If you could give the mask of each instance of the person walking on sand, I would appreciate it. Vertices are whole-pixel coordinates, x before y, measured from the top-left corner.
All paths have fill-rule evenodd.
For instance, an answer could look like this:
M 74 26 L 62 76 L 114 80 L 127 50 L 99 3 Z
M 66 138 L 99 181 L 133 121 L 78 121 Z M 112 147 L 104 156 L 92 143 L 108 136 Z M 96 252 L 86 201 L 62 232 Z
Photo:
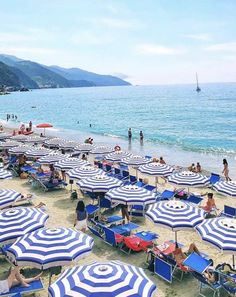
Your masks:
M 128 139 L 131 140 L 132 138 L 132 131 L 130 127 L 128 130 Z
M 229 172 L 228 163 L 226 159 L 223 159 L 223 164 L 224 168 L 222 172 L 222 174 L 224 174 L 226 181 L 231 181 L 231 178 L 229 176 Z

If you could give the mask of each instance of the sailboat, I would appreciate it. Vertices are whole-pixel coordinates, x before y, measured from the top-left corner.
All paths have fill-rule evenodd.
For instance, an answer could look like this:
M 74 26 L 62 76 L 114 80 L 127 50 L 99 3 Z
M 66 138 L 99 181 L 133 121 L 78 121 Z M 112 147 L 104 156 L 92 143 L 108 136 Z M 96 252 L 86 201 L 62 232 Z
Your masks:
M 196 78 L 197 86 L 196 91 L 199 92 L 201 91 L 201 87 L 200 89 L 198 82 L 198 76 L 196 72 Z

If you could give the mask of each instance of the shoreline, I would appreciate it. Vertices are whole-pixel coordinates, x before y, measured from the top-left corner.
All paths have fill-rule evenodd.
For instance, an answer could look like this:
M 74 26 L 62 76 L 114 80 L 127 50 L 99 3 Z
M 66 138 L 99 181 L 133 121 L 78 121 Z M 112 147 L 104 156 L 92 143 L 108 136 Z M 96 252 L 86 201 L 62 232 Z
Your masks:
M 69 140 L 76 140 L 83 143 L 85 139 L 89 137 L 93 138 L 95 144 L 105 144 L 111 146 L 119 145 L 124 150 L 132 151 L 134 154 L 149 155 L 159 158 L 162 155 L 167 164 L 184 167 L 189 167 L 193 163 L 201 162 L 200 163 L 204 172 L 213 172 L 221 175 L 223 167 L 222 160 L 225 156 L 224 154 L 203 152 L 198 152 L 180 149 L 179 147 L 160 144 L 158 145 L 150 141 L 145 141 L 141 144 L 137 139 L 133 139 L 130 143 L 127 139 L 121 137 L 109 135 L 104 135 L 87 131 L 76 130 L 60 128 L 55 127 L 55 128 L 46 129 L 46 136 L 54 137 L 58 137 Z M 232 156 L 228 156 L 226 157 L 228 161 L 230 170 L 230 177 L 236 180 L 236 166 L 235 157 L 232 153 Z M 0 119 L 0 121 L 5 129 L 18 129 L 21 122 L 8 121 Z M 33 130 L 35 134 L 39 134 L 42 130 L 33 126 Z

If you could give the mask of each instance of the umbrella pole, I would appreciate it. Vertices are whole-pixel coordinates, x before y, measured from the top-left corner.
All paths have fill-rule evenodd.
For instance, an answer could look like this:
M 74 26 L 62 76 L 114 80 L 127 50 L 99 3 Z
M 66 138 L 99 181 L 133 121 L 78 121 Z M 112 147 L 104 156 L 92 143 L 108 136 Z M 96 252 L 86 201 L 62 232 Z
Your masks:
M 233 268 L 235 268 L 235 256 L 233 254 L 232 258 L 233 262 Z
M 175 243 L 177 243 L 177 231 L 175 231 Z

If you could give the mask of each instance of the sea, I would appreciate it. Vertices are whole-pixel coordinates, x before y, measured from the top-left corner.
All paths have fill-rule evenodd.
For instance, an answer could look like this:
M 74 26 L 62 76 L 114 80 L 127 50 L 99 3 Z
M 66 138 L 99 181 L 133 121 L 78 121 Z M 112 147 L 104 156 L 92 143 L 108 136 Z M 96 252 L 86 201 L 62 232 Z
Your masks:
M 236 178 L 236 83 L 201 84 L 202 91 L 197 93 L 194 85 L 127 86 L 105 87 L 45 89 L 22 92 L 13 92 L 8 95 L 0 96 L 0 122 L 11 127 L 18 127 L 22 122 L 27 123 L 31 120 L 34 125 L 44 122 L 53 123 L 53 128 L 46 131 L 49 136 L 59 136 L 66 139 L 75 139 L 81 142 L 88 137 L 92 137 L 95 143 L 113 145 L 119 144 L 124 149 L 132 150 L 135 154 L 148 155 L 158 157 L 163 156 L 167 163 L 175 165 L 188 166 L 192 163 L 200 162 L 203 168 L 212 172 L 221 173 L 223 168 L 222 161 L 223 157 L 228 160 L 231 178 Z M 6 122 L 6 113 L 17 115 L 17 121 L 13 120 Z M 132 142 L 128 141 L 127 133 L 128 127 L 132 128 Z M 139 142 L 139 133 L 142 129 L 144 136 L 144 143 Z M 34 129 L 38 132 L 43 132 L 39 129 Z

